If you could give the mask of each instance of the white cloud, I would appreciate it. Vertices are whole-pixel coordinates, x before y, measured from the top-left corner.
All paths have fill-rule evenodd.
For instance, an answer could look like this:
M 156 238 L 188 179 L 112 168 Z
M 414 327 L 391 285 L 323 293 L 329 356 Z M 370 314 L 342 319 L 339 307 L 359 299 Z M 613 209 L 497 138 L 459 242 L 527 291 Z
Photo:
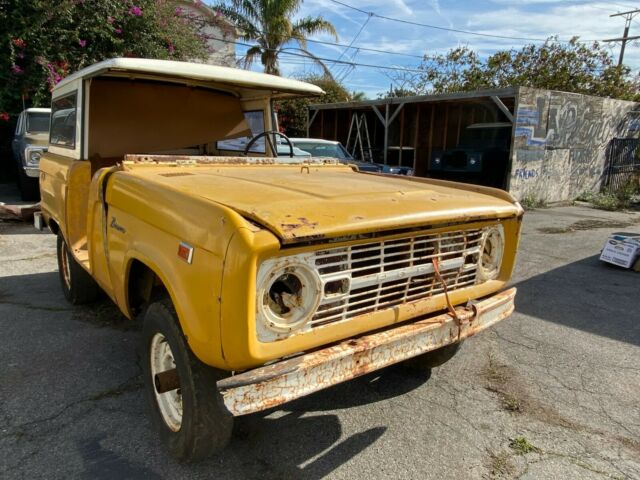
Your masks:
M 583 39 L 601 39 L 621 36 L 624 25 L 623 18 L 608 16 L 624 8 L 630 0 L 616 0 L 612 2 L 601 0 L 492 0 L 479 2 L 474 0 L 366 0 L 343 0 L 349 4 L 366 11 L 372 11 L 380 15 L 416 22 L 495 35 L 544 39 L 557 33 L 565 40 L 576 34 Z M 417 55 L 442 53 L 460 45 L 467 45 L 484 57 L 500 49 L 520 48 L 527 41 L 484 37 L 426 28 L 372 17 L 353 46 Z M 358 12 L 328 0 L 306 0 L 298 15 L 321 15 L 336 26 L 342 44 L 348 44 L 367 18 L 366 14 Z M 388 90 L 390 81 L 380 68 L 359 67 L 347 77 L 346 84 L 349 89 L 363 91 L 373 98 L 380 92 Z M 414 69 L 420 62 L 419 58 L 380 54 L 360 50 L 355 57 L 355 62 L 377 65 L 398 65 Z M 298 75 L 312 68 L 307 60 L 287 56 L 281 68 L 284 74 Z M 313 54 L 327 58 L 337 58 L 344 50 L 343 46 L 308 43 Z M 625 63 L 637 71 L 640 67 L 640 49 L 637 44 L 629 43 L 625 55 Z M 613 57 L 617 60 L 620 45 L 608 44 L 604 47 L 610 49 Z M 631 35 L 640 33 L 640 18 L 631 26 Z M 325 34 L 312 37 L 317 40 L 332 42 L 332 38 Z M 350 59 L 356 51 L 350 50 L 342 58 Z M 339 73 L 345 67 L 335 67 Z

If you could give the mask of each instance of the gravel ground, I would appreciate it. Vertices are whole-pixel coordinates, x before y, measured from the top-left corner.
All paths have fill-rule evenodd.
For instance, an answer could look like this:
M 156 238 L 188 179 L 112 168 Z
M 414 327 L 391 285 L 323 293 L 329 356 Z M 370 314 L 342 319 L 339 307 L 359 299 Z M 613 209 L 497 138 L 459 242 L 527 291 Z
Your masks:
M 0 476 L 4 479 L 67 478 L 226 478 L 230 479 L 411 478 L 457 479 L 495 478 L 552 479 L 561 478 L 640 478 L 640 275 L 600 263 L 597 256 L 607 236 L 614 231 L 640 231 L 640 213 L 608 213 L 580 206 L 532 211 L 526 214 L 517 270 L 512 283 L 519 288 L 516 313 L 493 329 L 468 340 L 454 360 L 433 371 L 430 380 L 393 367 L 262 413 L 236 419 L 233 442 L 223 454 L 196 465 L 181 465 L 166 456 L 150 426 L 145 409 L 138 356 L 139 328 L 124 319 L 107 300 L 88 307 L 72 307 L 65 302 L 58 283 L 54 235 L 39 233 L 24 224 L 0 223 L 0 386 Z

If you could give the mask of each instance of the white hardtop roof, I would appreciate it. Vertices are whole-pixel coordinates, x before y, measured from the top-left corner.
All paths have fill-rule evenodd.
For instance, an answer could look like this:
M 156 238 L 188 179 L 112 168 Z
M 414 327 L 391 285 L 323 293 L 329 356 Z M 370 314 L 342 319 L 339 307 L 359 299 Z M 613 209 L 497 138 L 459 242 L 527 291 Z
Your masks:
M 157 77 L 186 79 L 238 88 L 268 90 L 273 92 L 297 95 L 319 95 L 324 93 L 322 89 L 312 84 L 277 76 L 234 68 L 197 63 L 164 60 L 133 58 L 114 58 L 97 63 L 78 71 L 67 77 L 57 84 L 54 91 L 78 79 L 112 74 L 136 77 L 136 75 Z
M 25 111 L 29 113 L 51 113 L 51 109 L 49 108 L 27 108 Z
M 289 139 L 293 142 L 305 142 L 323 144 L 330 144 L 335 145 L 341 143 L 338 141 L 328 140 L 324 139 L 312 138 L 291 138 Z

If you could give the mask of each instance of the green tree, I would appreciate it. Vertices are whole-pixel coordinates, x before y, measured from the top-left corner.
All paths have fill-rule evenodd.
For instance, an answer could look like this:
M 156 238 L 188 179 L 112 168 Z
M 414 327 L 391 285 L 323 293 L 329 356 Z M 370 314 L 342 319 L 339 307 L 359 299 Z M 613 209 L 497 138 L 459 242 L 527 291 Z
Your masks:
M 243 40 L 257 43 L 247 50 L 244 60 L 244 67 L 249 68 L 258 57 L 267 73 L 279 75 L 279 57 L 285 50 L 293 50 L 310 58 L 321 67 L 326 75 L 330 75 L 329 71 L 322 61 L 308 51 L 306 39 L 310 35 L 323 32 L 331 34 L 337 42 L 338 38 L 333 25 L 322 17 L 304 17 L 293 22 L 292 19 L 299 10 L 302 4 L 302 0 L 231 0 L 228 4 L 222 3 L 213 7 L 235 23 L 241 32 L 241 36 Z M 293 42 L 299 47 L 288 47 Z
M 307 107 L 312 104 L 319 104 L 352 101 L 353 99 L 349 91 L 341 84 L 331 77 L 319 75 L 301 77 L 300 80 L 319 86 L 325 93 L 318 97 L 293 99 L 279 101 L 276 105 L 278 112 L 279 127 L 282 132 L 291 137 L 306 137 Z
M 513 86 L 524 86 L 625 99 L 639 99 L 640 93 L 638 77 L 629 78 L 630 68 L 619 67 L 608 51 L 597 42 L 590 44 L 580 43 L 576 37 L 569 42 L 561 42 L 553 37 L 540 45 L 525 45 L 521 49 L 501 50 L 483 60 L 475 51 L 466 46 L 455 48 L 444 54 L 425 56 L 419 68 L 423 72 L 407 76 L 406 73 L 391 75 L 393 80 L 420 94 L 441 93 Z
M 66 75 L 81 68 L 105 59 L 120 56 L 172 59 L 204 58 L 208 55 L 204 36 L 201 32 L 202 25 L 176 7 L 175 3 L 165 0 L 0 0 L 0 111 L 5 119 L 13 117 L 22 110 L 23 101 L 26 106 L 44 106 L 49 104 L 50 89 Z

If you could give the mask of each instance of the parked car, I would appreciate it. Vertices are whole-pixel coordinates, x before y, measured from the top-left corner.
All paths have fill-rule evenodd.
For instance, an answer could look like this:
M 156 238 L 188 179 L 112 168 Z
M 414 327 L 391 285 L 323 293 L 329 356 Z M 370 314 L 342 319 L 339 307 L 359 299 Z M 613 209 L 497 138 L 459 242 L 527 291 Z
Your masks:
M 321 139 L 307 138 L 290 138 L 295 146 L 305 151 L 309 152 L 312 156 L 321 158 L 324 157 L 337 158 L 343 163 L 356 165 L 360 171 L 404 175 L 413 175 L 413 169 L 408 167 L 398 166 L 386 165 L 365 161 L 356 160 L 344 147 L 340 142 Z
M 383 173 L 383 166 L 370 162 L 355 160 L 353 156 L 348 152 L 340 142 L 321 139 L 307 138 L 290 138 L 293 145 L 300 149 L 309 153 L 312 157 L 323 158 L 335 158 L 339 160 L 343 163 L 355 165 L 362 171 L 366 172 Z M 395 173 L 393 172 L 385 172 L 388 173 Z
M 296 147 L 291 144 L 291 148 L 284 140 L 280 140 L 277 144 L 277 152 L 279 157 L 304 158 L 310 158 L 311 154 Z
M 506 318 L 514 309 L 515 289 L 504 290 L 514 267 L 523 209 L 506 191 L 420 178 L 365 174 L 329 158 L 286 159 L 265 144 L 265 153 L 250 153 L 253 145 L 274 130 L 272 100 L 322 94 L 321 88 L 303 82 L 244 70 L 193 63 L 118 57 L 92 65 L 61 80 L 52 91 L 51 145 L 40 161 L 41 213 L 35 223 L 56 233 L 59 276 L 64 296 L 73 304 L 91 302 L 102 289 L 129 319 L 141 321 L 141 367 L 151 419 L 168 450 L 182 461 L 197 460 L 223 448 L 231 437 L 233 417 L 265 410 L 400 361 L 425 373 L 453 357 L 464 340 Z M 180 150 L 198 144 L 201 155 L 153 154 Z M 253 136 L 241 152 L 231 140 Z M 264 131 L 256 135 L 251 129 L 261 121 Z
M 43 152 L 47 151 L 50 115 L 50 108 L 30 108 L 25 110 L 19 115 L 12 145 L 13 156 L 18 174 L 18 184 L 22 200 L 39 200 L 39 162 Z
M 431 157 L 430 173 L 434 178 L 455 179 L 472 183 L 479 183 L 503 189 L 510 148 L 512 124 L 507 122 L 498 122 L 496 123 L 479 123 L 471 124 L 463 130 L 459 145 L 455 148 L 444 150 L 434 150 Z

